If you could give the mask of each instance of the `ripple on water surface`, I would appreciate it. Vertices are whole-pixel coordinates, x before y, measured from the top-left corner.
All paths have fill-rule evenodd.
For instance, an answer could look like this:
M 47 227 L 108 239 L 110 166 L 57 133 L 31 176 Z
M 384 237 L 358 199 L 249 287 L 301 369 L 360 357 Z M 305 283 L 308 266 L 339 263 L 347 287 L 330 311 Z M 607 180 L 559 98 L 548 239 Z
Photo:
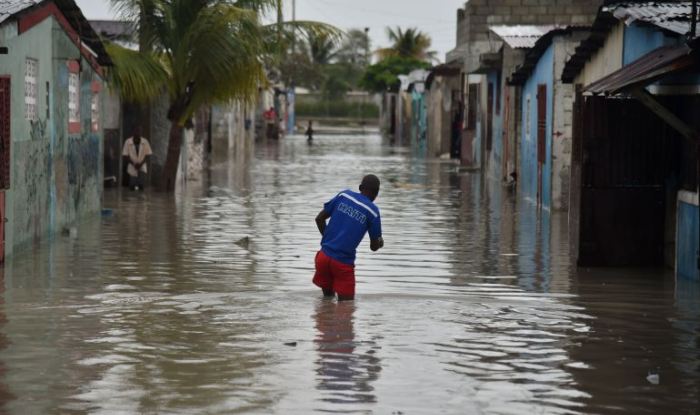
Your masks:
M 13 258 L 4 269 L 4 292 L 0 298 L 0 401 L 8 414 L 241 413 L 346 413 L 407 414 L 522 413 L 693 412 L 698 399 L 698 287 L 691 283 L 678 287 L 658 273 L 626 271 L 577 272 L 570 266 L 565 217 L 540 213 L 508 190 L 473 173 L 460 172 L 452 162 L 414 159 L 409 151 L 385 146 L 378 136 L 319 137 L 311 147 L 300 137 L 258 146 L 252 158 L 214 166 L 204 183 L 191 183 L 172 198 L 155 193 L 105 192 L 105 203 L 116 215 L 80 226 L 77 239 L 60 239 Z M 365 241 L 357 258 L 358 300 L 349 304 L 323 300 L 310 284 L 319 237 L 313 218 L 336 191 L 355 186 L 366 171 L 379 175 L 384 182 L 377 202 L 382 212 L 386 249 L 372 255 Z M 652 385 L 645 379 L 651 370 L 660 374 L 660 385 Z

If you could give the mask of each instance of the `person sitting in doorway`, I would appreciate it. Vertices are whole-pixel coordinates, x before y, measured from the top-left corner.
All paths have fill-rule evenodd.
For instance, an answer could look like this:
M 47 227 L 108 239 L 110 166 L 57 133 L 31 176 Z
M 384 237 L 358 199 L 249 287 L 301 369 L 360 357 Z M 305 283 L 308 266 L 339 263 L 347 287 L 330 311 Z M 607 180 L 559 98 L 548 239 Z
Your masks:
M 148 169 L 148 163 L 152 154 L 152 150 L 149 142 L 146 138 L 142 137 L 142 130 L 140 126 L 136 126 L 133 131 L 132 137 L 128 138 L 125 142 L 122 155 L 127 166 L 128 182 L 129 187 L 133 190 L 143 190 L 145 185 L 145 180 Z

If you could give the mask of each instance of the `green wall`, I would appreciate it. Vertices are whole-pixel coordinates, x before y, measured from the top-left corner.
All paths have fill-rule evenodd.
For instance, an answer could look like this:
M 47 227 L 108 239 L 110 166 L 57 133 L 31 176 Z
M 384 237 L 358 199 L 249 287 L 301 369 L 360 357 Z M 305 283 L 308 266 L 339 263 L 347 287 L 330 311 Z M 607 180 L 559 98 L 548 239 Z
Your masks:
M 11 125 L 11 188 L 7 193 L 6 253 L 11 254 L 15 250 L 54 234 L 77 221 L 89 217 L 98 217 L 101 205 L 103 175 L 102 132 L 91 132 L 92 80 L 102 83 L 100 77 L 80 54 L 78 49 L 54 18 L 50 18 L 18 36 L 15 22 L 6 22 L 0 30 L 0 41 L 9 48 L 9 55 L 0 62 L 0 75 L 10 75 L 12 84 Z M 68 60 L 81 59 L 81 92 L 80 107 L 82 128 L 79 134 L 68 134 Z M 39 73 L 37 87 L 38 121 L 34 122 L 25 119 L 24 96 L 24 78 L 26 58 L 38 59 Z

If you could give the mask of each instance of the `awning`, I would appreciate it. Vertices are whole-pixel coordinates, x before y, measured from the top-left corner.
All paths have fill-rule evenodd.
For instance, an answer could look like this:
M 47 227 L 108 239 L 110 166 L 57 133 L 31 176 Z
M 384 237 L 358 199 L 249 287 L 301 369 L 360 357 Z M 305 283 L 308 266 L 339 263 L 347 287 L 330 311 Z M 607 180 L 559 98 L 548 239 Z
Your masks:
M 648 85 L 670 74 L 684 70 L 698 63 L 697 55 L 692 48 L 684 44 L 679 46 L 667 46 L 659 48 L 603 78 L 585 87 L 584 92 L 600 95 L 614 95 L 623 91 Z

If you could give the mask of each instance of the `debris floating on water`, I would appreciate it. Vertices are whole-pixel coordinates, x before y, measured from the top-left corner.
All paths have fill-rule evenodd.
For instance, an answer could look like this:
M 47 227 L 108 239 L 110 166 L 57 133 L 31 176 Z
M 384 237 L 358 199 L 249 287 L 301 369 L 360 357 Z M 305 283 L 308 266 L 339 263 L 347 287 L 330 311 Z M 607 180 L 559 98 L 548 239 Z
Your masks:
M 654 385 L 659 385 L 660 381 L 660 376 L 658 373 L 654 373 L 650 371 L 646 379 L 648 382 Z
M 246 249 L 248 249 L 250 244 L 250 239 L 247 235 L 236 242 L 235 243 L 235 244 Z

